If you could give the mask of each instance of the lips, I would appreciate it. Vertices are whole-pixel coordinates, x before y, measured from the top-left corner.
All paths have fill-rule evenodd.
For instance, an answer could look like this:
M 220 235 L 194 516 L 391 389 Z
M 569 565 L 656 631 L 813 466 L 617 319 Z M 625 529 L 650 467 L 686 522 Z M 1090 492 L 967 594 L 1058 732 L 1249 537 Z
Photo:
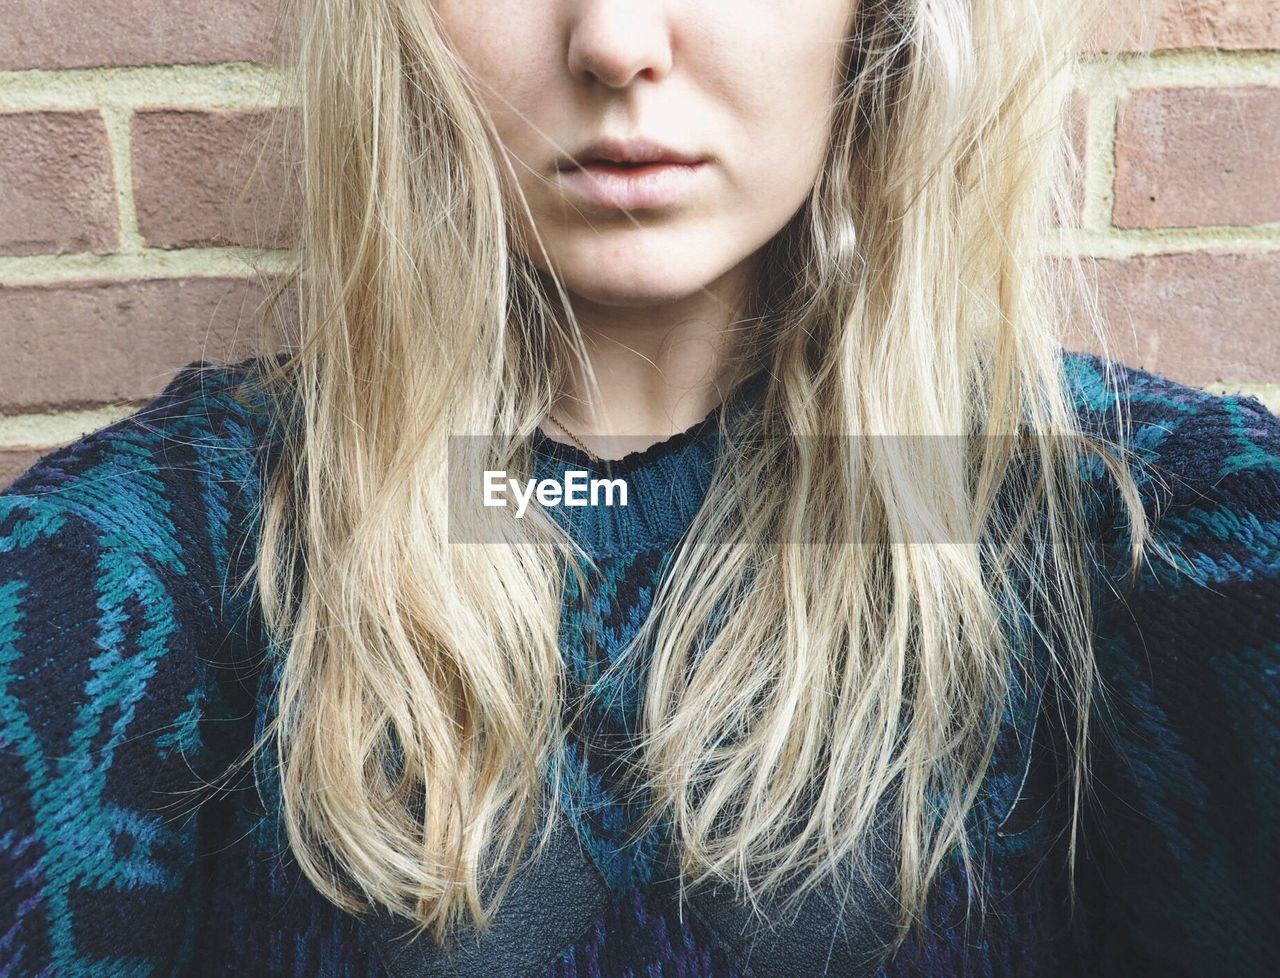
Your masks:
M 604 138 L 595 141 L 560 159 L 556 169 L 562 172 L 579 168 L 579 161 L 585 166 L 606 166 L 611 164 L 620 168 L 638 167 L 643 164 L 679 164 L 690 165 L 706 161 L 704 155 L 675 148 L 656 141 L 644 138 L 627 139 Z
M 604 159 L 594 159 L 586 162 L 587 166 L 606 166 L 624 170 L 632 170 L 640 168 L 648 167 L 674 161 L 657 161 L 656 163 L 638 162 L 621 162 Z
M 628 166 L 612 162 L 596 163 L 559 171 L 556 176 L 561 191 L 579 204 L 605 210 L 635 210 L 671 208 L 687 200 L 697 188 L 711 164 L 705 162 L 685 163 L 670 163 L 659 161 Z
M 688 198 L 711 165 L 705 154 L 675 148 L 655 140 L 640 138 L 626 139 L 602 138 L 557 161 L 556 175 L 560 190 L 579 204 L 607 210 L 629 210 L 671 207 Z
M 645 162 L 630 162 L 626 163 L 604 160 L 593 160 L 585 163 L 583 168 L 592 171 L 619 174 L 634 174 L 638 175 L 647 172 L 655 172 L 665 166 L 678 165 L 686 165 L 667 161 Z

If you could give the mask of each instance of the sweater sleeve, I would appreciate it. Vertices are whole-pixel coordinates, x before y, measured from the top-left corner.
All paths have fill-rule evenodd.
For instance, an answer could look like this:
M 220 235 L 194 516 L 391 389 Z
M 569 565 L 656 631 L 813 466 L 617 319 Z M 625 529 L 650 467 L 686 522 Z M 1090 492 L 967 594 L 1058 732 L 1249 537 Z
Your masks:
M 197 728 L 202 699 L 192 674 L 192 635 L 181 628 L 174 591 L 154 566 L 130 545 L 64 505 L 26 496 L 0 496 L 0 819 L 0 859 L 3 865 L 0 973 L 19 975 L 179 975 L 190 953 L 200 868 L 197 858 L 199 822 L 191 813 L 199 766 Z
M 1207 396 L 1200 408 L 1145 434 L 1161 440 L 1160 511 L 1154 538 L 1169 549 L 1173 564 L 1154 555 L 1145 562 L 1135 585 L 1112 600 L 1099 628 L 1098 662 L 1109 700 L 1095 744 L 1095 806 L 1085 840 L 1090 911 L 1095 914 L 1087 954 L 1095 957 L 1084 973 L 1099 975 L 1256 976 L 1280 974 L 1280 950 L 1274 913 L 1280 905 L 1280 852 L 1276 827 L 1280 784 L 1280 421 L 1253 398 Z
M 229 396 L 239 374 L 199 362 L 186 366 L 145 409 L 44 456 L 0 495 L 0 975 L 159 976 L 188 974 L 198 946 L 200 920 L 237 785 L 220 777 L 252 738 L 254 673 L 242 655 L 251 643 L 239 635 L 243 606 L 229 586 L 253 548 L 239 539 L 256 483 L 250 463 L 256 430 Z

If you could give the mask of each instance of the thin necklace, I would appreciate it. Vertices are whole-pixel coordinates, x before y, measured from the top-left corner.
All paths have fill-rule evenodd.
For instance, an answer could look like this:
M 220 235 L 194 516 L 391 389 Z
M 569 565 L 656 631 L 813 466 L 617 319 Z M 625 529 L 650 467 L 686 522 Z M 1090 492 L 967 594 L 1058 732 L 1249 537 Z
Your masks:
M 602 460 L 599 456 L 588 448 L 552 413 L 548 412 L 548 418 L 568 436 L 571 441 L 595 462 L 601 462 Z

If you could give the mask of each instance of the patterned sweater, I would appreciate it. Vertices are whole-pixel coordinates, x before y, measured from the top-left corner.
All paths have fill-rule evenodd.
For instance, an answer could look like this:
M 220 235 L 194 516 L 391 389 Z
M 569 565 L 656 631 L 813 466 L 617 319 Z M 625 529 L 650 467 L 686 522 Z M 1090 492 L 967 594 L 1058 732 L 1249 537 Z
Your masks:
M 292 861 L 269 793 L 251 776 L 212 795 L 191 792 L 218 775 L 262 727 L 274 687 L 248 598 L 231 590 L 253 555 L 253 510 L 271 454 L 269 428 L 253 403 L 234 396 L 253 360 L 235 364 L 189 363 L 145 409 L 42 457 L 0 497 L 0 976 L 128 976 L 197 975 L 380 978 L 390 973 L 364 922 L 323 900 Z M 1117 363 L 1123 399 L 1132 418 L 1143 501 L 1180 564 L 1148 563 L 1132 590 L 1103 601 L 1097 627 L 1099 665 L 1112 705 L 1095 750 L 1094 795 L 1085 824 L 1077 905 L 1069 918 L 1055 808 L 1034 805 L 1034 755 L 1001 748 L 976 813 L 982 855 L 972 878 L 956 861 L 946 867 L 930 897 L 928 926 L 879 967 L 878 975 L 1242 976 L 1280 973 L 1276 920 L 1280 851 L 1274 826 L 1280 776 L 1280 421 L 1252 397 L 1214 395 Z M 561 639 L 570 675 L 592 707 L 569 741 L 572 772 L 561 802 L 610 895 L 607 909 L 537 973 L 548 978 L 725 978 L 755 973 L 705 922 L 658 899 L 650 885 L 656 840 L 626 845 L 634 815 L 611 792 L 610 743 L 634 721 L 635 684 L 600 698 L 590 686 L 601 665 L 585 653 L 581 635 L 589 619 L 606 657 L 623 648 L 645 616 L 673 545 L 699 506 L 716 446 L 716 426 L 706 421 L 622 462 L 627 478 L 670 489 L 670 505 L 628 517 L 586 518 L 574 530 L 599 563 L 604 584 L 588 605 L 567 592 Z M 1101 430 L 1111 425 L 1101 358 L 1064 351 L 1063 363 L 1081 418 Z M 1111 502 L 1099 510 L 1098 537 L 1119 564 L 1124 549 Z M 574 450 L 543 438 L 552 467 L 581 461 Z M 1023 711 L 1006 746 L 1027 742 L 1035 717 Z M 976 892 L 985 912 L 969 913 Z

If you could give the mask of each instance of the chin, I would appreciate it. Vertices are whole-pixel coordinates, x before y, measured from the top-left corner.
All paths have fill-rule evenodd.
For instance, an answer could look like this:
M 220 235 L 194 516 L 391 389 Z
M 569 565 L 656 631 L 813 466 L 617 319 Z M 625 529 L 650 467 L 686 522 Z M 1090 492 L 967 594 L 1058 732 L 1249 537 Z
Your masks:
M 565 271 L 565 284 L 569 291 L 584 300 L 601 305 L 638 307 L 663 305 L 677 302 L 695 293 L 710 283 L 710 278 L 680 276 L 677 280 L 669 275 L 671 269 L 664 264 L 657 267 L 636 268 L 630 276 L 625 268 L 614 268 L 611 275 L 601 275 L 597 269 L 591 275 L 577 276 Z
M 705 265 L 706 256 L 687 256 L 675 249 L 668 248 L 656 253 L 648 249 L 631 250 L 616 244 L 595 249 L 583 249 L 559 265 L 565 284 L 571 292 L 588 301 L 611 305 L 656 305 L 675 302 L 694 294 L 716 280 L 716 269 Z

